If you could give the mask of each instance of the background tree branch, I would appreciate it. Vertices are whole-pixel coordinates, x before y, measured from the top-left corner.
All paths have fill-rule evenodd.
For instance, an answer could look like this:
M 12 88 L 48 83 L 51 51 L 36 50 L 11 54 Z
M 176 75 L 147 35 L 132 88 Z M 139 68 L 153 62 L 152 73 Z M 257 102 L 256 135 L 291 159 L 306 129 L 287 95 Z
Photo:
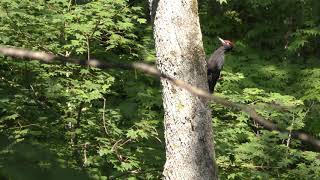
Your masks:
M 22 59 L 26 59 L 30 60 L 35 59 L 47 63 L 53 63 L 57 62 L 64 63 L 71 63 L 80 65 L 93 67 L 103 69 L 116 68 L 129 70 L 130 69 L 135 69 L 140 71 L 146 74 L 167 79 L 172 83 L 188 91 L 193 94 L 203 98 L 207 98 L 217 104 L 247 113 L 251 119 L 268 130 L 273 131 L 277 131 L 284 134 L 288 134 L 291 133 L 292 137 L 300 140 L 303 142 L 311 144 L 317 151 L 320 151 L 320 140 L 319 140 L 308 134 L 302 132 L 294 131 L 290 132 L 286 130 L 281 129 L 274 123 L 265 119 L 265 118 L 258 114 L 255 109 L 247 105 L 232 102 L 224 98 L 209 94 L 206 90 L 201 89 L 197 87 L 192 86 L 185 82 L 178 79 L 175 79 L 167 75 L 160 72 L 155 66 L 144 63 L 140 63 L 136 62 L 132 63 L 113 63 L 107 62 L 100 60 L 95 59 L 85 60 L 75 59 L 43 52 L 38 51 L 34 51 L 22 48 L 0 46 L 0 54 L 5 56 L 17 58 Z

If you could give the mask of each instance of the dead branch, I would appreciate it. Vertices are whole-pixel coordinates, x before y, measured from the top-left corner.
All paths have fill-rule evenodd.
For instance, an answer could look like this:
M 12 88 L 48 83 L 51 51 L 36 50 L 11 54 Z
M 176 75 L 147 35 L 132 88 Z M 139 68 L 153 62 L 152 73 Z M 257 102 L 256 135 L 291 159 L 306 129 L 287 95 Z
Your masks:
M 18 58 L 23 59 L 34 59 L 42 61 L 46 63 L 51 63 L 59 61 L 59 62 L 66 63 L 66 62 L 103 69 L 115 68 L 124 69 L 135 69 L 147 74 L 167 79 L 172 83 L 177 86 L 184 89 L 197 96 L 208 99 L 212 101 L 217 104 L 247 113 L 251 119 L 268 130 L 273 131 L 277 131 L 281 133 L 287 134 L 291 133 L 292 137 L 311 144 L 316 150 L 320 151 L 320 140 L 319 140 L 308 134 L 302 132 L 294 131 L 290 132 L 287 130 L 283 130 L 279 128 L 276 124 L 267 120 L 256 112 L 256 110 L 246 105 L 241 104 L 232 102 L 224 98 L 209 94 L 207 90 L 202 89 L 193 86 L 181 80 L 175 79 L 165 74 L 160 72 L 155 66 L 144 63 L 140 63 L 136 62 L 132 63 L 111 63 L 95 59 L 90 59 L 90 61 L 69 58 L 48 53 L 36 51 L 32 51 L 27 49 L 11 47 L 0 46 L 0 54 L 6 56 Z

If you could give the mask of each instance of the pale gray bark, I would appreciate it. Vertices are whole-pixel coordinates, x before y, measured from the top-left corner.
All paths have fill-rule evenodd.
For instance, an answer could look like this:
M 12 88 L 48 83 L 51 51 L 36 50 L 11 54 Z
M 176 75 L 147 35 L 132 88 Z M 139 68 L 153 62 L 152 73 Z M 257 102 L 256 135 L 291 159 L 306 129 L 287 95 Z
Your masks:
M 216 169 L 214 156 L 211 114 L 206 100 L 198 97 L 185 90 L 174 85 L 166 79 L 161 79 L 163 90 L 163 99 L 165 114 L 164 120 L 166 147 L 166 161 L 163 174 L 165 179 L 181 179 L 185 180 L 210 179 L 216 179 Z M 196 0 L 149 0 L 154 22 L 154 33 L 157 56 L 157 65 L 160 71 L 176 79 L 179 79 L 199 88 L 208 89 L 206 73 L 206 66 L 205 55 L 203 47 L 198 14 L 198 5 Z

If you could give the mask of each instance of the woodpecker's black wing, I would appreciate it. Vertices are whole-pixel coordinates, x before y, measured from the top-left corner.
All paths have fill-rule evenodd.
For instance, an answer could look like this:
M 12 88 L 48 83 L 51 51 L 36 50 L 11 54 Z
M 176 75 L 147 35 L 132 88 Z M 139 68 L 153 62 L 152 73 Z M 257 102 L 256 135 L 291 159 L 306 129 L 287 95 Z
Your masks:
M 223 67 L 224 63 L 224 58 L 225 48 L 222 46 L 219 48 L 212 54 L 207 62 L 208 69 L 207 70 L 208 82 L 210 94 L 214 92 L 214 88 L 220 76 L 220 73 Z
M 210 93 L 213 93 L 214 91 L 215 86 L 220 76 L 220 71 L 218 70 L 211 72 L 208 71 L 208 75 L 206 76 L 208 76 L 208 80 L 209 90 Z

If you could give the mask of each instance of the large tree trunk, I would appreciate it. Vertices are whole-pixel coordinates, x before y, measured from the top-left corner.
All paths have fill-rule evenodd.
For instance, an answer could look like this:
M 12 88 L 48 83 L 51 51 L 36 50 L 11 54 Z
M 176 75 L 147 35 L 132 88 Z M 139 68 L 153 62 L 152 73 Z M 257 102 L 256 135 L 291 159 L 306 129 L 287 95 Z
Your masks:
M 161 80 L 163 88 L 163 99 L 165 114 L 164 120 L 166 147 L 166 161 L 163 174 L 166 179 L 181 179 L 186 180 L 190 179 L 194 180 L 201 179 L 216 179 L 216 171 L 213 146 L 213 136 L 212 129 L 211 114 L 206 100 L 195 96 L 187 91 L 172 84 L 166 79 Z M 154 33 L 157 56 L 157 65 L 160 71 L 170 76 L 184 81 L 199 88 L 208 89 L 206 73 L 206 65 L 198 14 L 198 5 L 196 0 L 162 0 L 158 1 L 154 0 L 151 4 L 154 23 Z

